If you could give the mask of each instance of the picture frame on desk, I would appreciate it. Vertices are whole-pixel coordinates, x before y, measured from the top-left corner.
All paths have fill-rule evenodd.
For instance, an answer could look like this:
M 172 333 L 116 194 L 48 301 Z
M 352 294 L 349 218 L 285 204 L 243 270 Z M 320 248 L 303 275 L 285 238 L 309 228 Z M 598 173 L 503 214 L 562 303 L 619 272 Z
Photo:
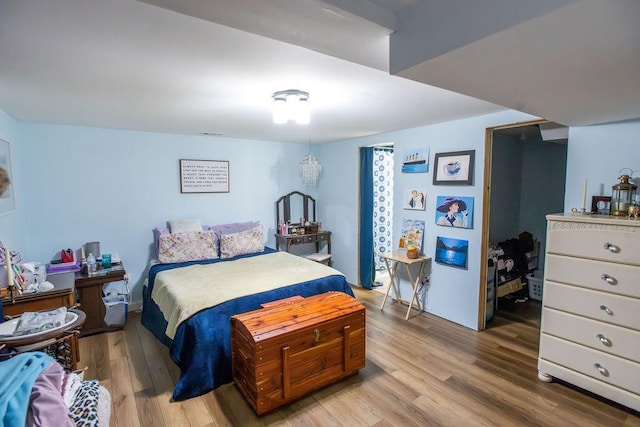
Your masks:
M 611 196 L 592 196 L 591 213 L 598 214 L 609 215 L 610 211 Z

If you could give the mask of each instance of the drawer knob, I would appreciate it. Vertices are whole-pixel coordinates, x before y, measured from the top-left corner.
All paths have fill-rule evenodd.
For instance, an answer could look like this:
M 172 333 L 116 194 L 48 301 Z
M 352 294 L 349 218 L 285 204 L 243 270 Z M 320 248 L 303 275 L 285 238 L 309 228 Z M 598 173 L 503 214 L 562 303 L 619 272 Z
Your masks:
M 601 304 L 600 309 L 609 315 L 613 315 L 613 311 L 609 308 L 604 305 L 602 305 Z
M 606 377 L 609 377 L 609 371 L 601 365 L 598 363 L 593 364 L 600 374 Z
M 610 243 L 605 243 L 604 245 L 604 249 L 609 251 L 613 253 L 617 253 L 620 251 L 619 247 Z
M 612 346 L 612 343 L 608 338 L 601 334 L 599 334 L 598 333 L 597 338 L 603 345 L 610 347 Z
M 615 285 L 617 284 L 617 280 L 607 274 L 602 274 L 601 277 L 602 280 L 611 285 Z

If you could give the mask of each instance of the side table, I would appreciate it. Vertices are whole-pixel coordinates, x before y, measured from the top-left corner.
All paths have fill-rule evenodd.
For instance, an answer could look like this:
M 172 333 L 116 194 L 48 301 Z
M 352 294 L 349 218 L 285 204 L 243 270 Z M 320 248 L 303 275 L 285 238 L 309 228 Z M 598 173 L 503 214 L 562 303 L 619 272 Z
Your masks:
M 84 326 L 81 331 L 80 337 L 108 331 L 122 330 L 123 325 L 108 325 L 103 321 L 106 314 L 106 309 L 103 299 L 102 286 L 107 283 L 121 281 L 127 281 L 128 277 L 123 265 L 117 264 L 112 267 L 108 272 L 102 271 L 89 275 L 83 271 L 76 272 L 75 277 L 75 286 L 80 304 L 79 309 L 83 311 L 86 315 L 86 320 Z
M 386 268 L 389 274 L 390 284 L 388 287 L 380 309 L 383 310 L 391 288 L 393 288 L 395 294 L 398 301 L 409 304 L 405 320 L 408 320 L 411 310 L 414 306 L 415 300 L 415 306 L 421 313 L 422 309 L 417 292 L 424 270 L 426 262 L 431 260 L 431 257 L 421 256 L 415 259 L 408 258 L 405 253 L 395 251 L 390 254 L 384 254 L 380 253 L 379 256 L 384 260 Z M 400 264 L 404 265 L 410 282 L 413 289 L 411 301 L 402 300 L 400 293 L 400 283 L 396 283 L 396 273 Z M 414 264 L 418 264 L 418 272 L 414 280 L 410 267 Z

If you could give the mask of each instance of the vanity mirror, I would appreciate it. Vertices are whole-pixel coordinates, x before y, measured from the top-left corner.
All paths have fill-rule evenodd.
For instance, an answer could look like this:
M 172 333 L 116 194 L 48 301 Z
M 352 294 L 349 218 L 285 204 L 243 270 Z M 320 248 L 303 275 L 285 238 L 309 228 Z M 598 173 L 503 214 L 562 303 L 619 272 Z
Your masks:
M 292 252 L 292 246 L 301 245 L 295 253 L 304 256 L 315 261 L 331 265 L 331 232 L 324 230 L 320 230 L 319 223 L 316 222 L 316 200 L 312 197 L 296 190 L 279 198 L 276 202 L 276 250 L 281 248 L 288 252 Z M 315 253 L 306 254 L 303 247 L 313 246 Z
M 316 202 L 314 198 L 309 195 L 296 191 L 290 193 L 279 198 L 276 202 L 276 225 L 287 224 L 295 228 L 304 227 L 304 224 L 300 224 L 301 218 L 314 224 L 316 221 Z

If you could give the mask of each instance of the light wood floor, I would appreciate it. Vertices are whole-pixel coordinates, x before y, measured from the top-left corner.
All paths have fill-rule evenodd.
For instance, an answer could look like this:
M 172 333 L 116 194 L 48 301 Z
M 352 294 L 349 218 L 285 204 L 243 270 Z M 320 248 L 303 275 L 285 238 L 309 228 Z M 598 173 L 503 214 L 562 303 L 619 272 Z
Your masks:
M 139 313 L 130 313 L 124 330 L 80 338 L 81 366 L 87 366 L 86 378 L 98 378 L 110 390 L 113 399 L 112 426 L 257 426 L 270 425 L 293 426 L 475 426 L 480 425 L 503 426 L 640 426 L 640 414 L 569 386 L 556 383 L 546 384 L 538 381 L 536 367 L 538 332 L 536 325 L 495 318 L 487 331 L 478 333 L 434 316 L 422 313 L 405 321 L 406 306 L 388 302 L 384 312 L 379 309 L 382 298 L 380 293 L 355 289 L 356 297 L 367 307 L 367 365 L 357 375 L 321 390 L 288 406 L 258 419 L 233 384 L 225 385 L 206 395 L 181 402 L 169 402 L 178 373 L 165 348 L 141 325 Z

